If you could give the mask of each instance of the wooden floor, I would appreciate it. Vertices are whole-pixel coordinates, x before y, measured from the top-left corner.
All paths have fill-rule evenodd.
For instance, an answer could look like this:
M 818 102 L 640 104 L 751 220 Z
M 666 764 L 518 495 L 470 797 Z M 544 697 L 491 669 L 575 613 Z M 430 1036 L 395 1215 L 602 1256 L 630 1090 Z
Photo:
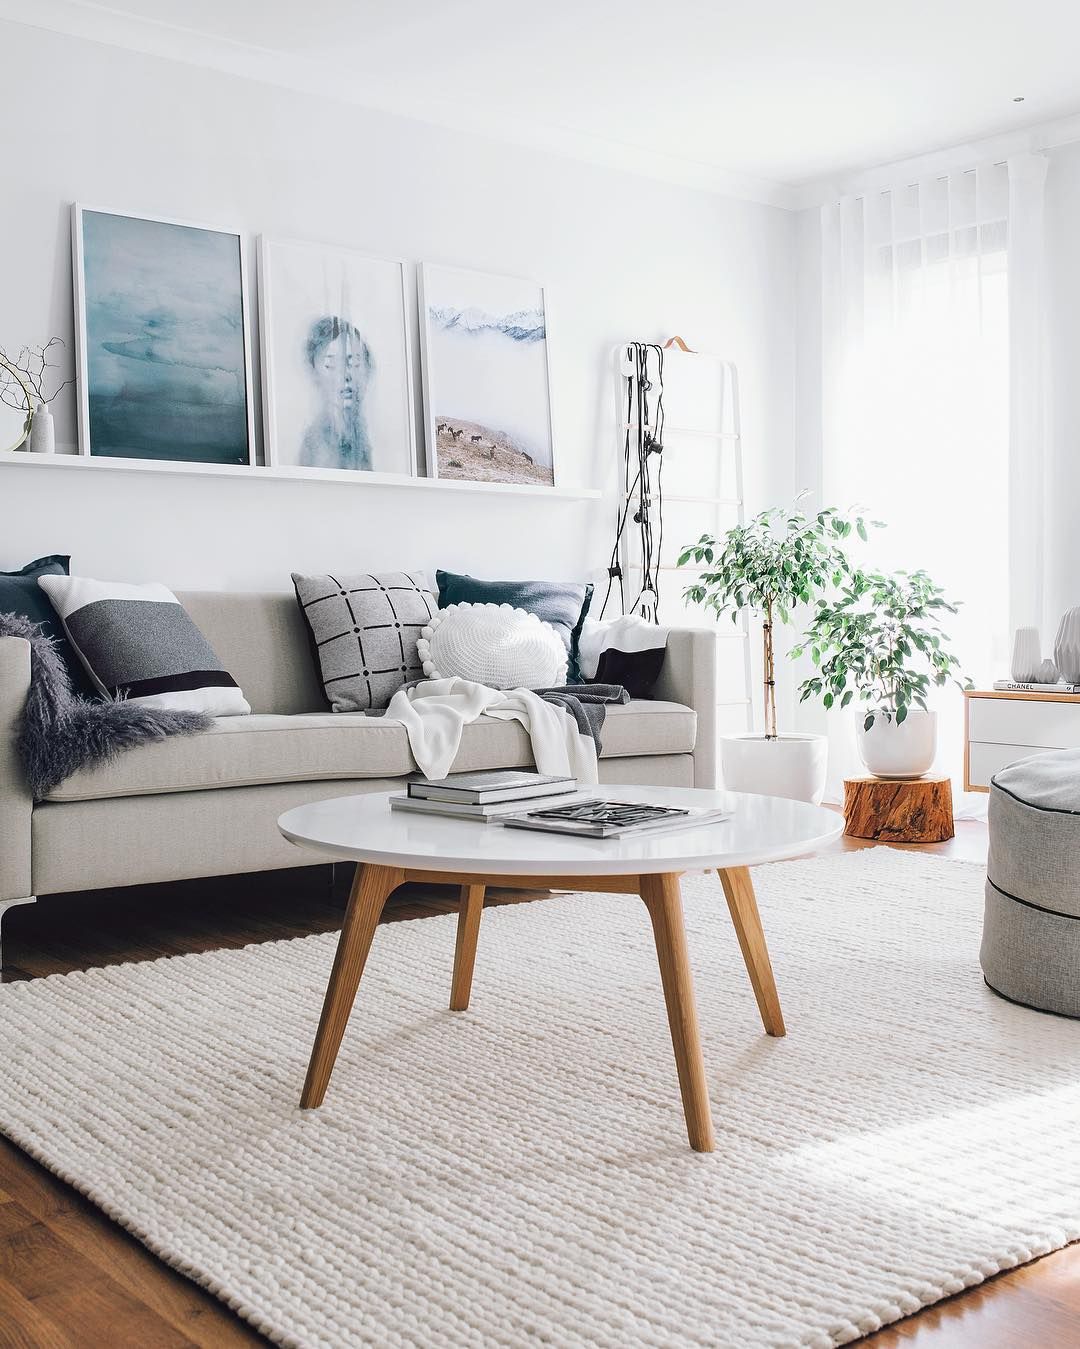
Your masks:
M 96 1208 L 9 1143 L 0 1138 L 0 1349 L 108 1349 L 261 1345 L 268 1343 L 190 1281 L 166 1267 Z M 325 867 L 270 875 L 53 898 L 9 912 L 4 924 L 5 982 L 116 962 L 238 946 L 340 927 L 350 869 Z M 1056 1349 L 1080 1345 L 1080 1244 L 1003 1275 L 863 1341 L 874 1349 Z M 457 892 L 413 886 L 390 902 L 387 921 L 455 910 Z M 987 836 L 983 824 L 959 824 L 956 840 L 924 850 L 984 861 Z M 491 892 L 488 903 L 524 902 L 544 898 L 539 892 Z M 834 849 L 871 846 L 844 839 Z

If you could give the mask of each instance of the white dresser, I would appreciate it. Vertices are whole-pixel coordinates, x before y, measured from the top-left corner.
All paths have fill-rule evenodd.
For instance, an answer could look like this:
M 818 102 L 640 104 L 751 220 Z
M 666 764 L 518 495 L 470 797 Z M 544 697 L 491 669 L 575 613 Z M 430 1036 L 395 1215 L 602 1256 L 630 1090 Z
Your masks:
M 965 693 L 965 790 L 989 790 L 991 777 L 999 770 L 1019 759 L 1051 749 L 1080 748 L 1080 695 L 1001 691 L 970 691 Z

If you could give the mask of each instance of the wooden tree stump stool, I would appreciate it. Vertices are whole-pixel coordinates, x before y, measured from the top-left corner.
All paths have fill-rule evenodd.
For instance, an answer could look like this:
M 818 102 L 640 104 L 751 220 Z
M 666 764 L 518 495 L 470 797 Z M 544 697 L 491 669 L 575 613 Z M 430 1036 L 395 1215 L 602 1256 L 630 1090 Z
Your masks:
M 884 842 L 920 844 L 942 842 L 954 837 L 954 828 L 951 785 L 949 777 L 929 776 L 914 780 L 885 779 L 874 777 L 862 777 L 845 780 L 845 835 Z

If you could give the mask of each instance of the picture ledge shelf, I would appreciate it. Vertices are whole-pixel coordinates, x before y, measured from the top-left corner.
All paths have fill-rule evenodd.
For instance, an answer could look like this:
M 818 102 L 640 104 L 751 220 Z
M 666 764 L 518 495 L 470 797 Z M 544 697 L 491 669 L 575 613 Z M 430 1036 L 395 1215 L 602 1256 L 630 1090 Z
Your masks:
M 444 479 L 388 473 L 329 469 L 200 463 L 84 456 L 76 454 L 33 454 L 28 451 L 0 451 L 0 464 L 21 464 L 34 467 L 84 469 L 92 471 L 147 471 L 199 476 L 217 476 L 278 481 L 347 483 L 354 486 L 414 488 L 459 491 L 476 491 L 523 495 L 556 499 L 598 499 L 602 493 L 597 489 L 578 487 L 553 487 L 541 485 Z

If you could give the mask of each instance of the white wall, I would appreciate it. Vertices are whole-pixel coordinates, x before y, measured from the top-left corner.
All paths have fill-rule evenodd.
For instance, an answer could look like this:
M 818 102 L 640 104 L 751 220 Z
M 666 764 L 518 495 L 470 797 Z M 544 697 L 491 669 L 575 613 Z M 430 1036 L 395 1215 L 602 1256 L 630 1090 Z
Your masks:
M 1049 463 L 1046 531 L 1048 578 L 1047 609 L 1050 614 L 1061 614 L 1067 608 L 1080 604 L 1080 530 L 1076 527 L 1080 508 L 1080 245 L 1080 144 L 1075 143 L 1048 151 L 1049 165 L 1046 183 L 1046 236 L 1049 309 L 1048 324 L 1050 406 L 1049 411 L 1050 459 Z M 1043 633 L 1044 646 L 1050 649 L 1055 633 Z
M 786 488 L 793 442 L 794 217 L 774 208 L 732 201 L 365 109 L 0 21 L 0 119 L 6 144 L 0 235 L 0 345 L 43 341 L 55 332 L 72 341 L 68 206 L 73 202 L 237 227 L 252 241 L 258 232 L 341 243 L 378 253 L 535 277 L 549 286 L 555 434 L 563 481 L 605 488 L 604 502 L 550 501 L 482 493 L 192 477 L 151 473 L 0 465 L 0 569 L 46 552 L 71 552 L 75 570 L 114 578 L 161 579 L 177 587 L 288 588 L 290 569 L 448 567 L 488 574 L 573 576 L 604 569 L 615 485 L 609 350 L 626 337 L 653 340 L 679 330 L 695 345 L 736 359 L 743 374 L 749 499 L 754 507 Z M 59 441 L 74 442 L 74 401 L 66 392 L 57 405 Z

